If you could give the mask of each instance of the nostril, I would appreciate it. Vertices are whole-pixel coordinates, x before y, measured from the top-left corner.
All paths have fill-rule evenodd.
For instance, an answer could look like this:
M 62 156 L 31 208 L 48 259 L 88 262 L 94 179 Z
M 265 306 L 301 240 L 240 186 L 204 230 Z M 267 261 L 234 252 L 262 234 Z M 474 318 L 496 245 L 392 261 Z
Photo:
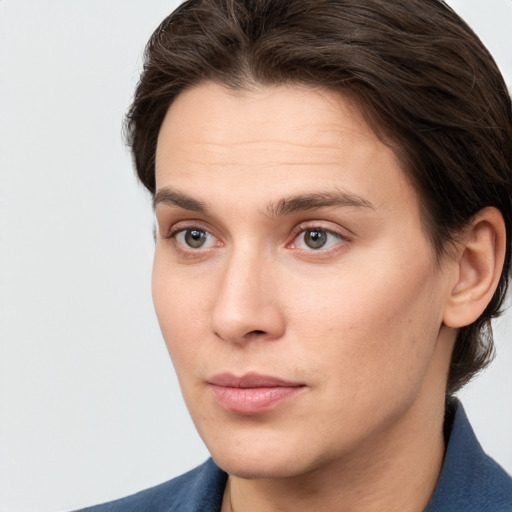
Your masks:
M 261 330 L 254 330 L 249 334 L 256 334 L 258 335 L 265 334 L 265 331 Z

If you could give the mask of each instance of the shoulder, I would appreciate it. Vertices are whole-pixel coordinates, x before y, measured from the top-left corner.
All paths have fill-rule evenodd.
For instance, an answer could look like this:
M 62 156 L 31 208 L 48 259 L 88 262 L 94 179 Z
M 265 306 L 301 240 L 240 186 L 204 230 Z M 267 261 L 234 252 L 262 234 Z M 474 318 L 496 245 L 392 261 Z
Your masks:
M 190 512 L 201 510 L 203 512 L 219 512 L 227 476 L 223 471 L 216 466 L 212 459 L 208 459 L 205 463 L 190 471 L 173 479 L 130 496 L 100 505 L 82 509 L 76 512 L 169 512 L 175 511 Z
M 461 404 L 454 400 L 449 405 L 454 414 L 451 429 L 449 427 L 446 453 L 441 474 L 430 502 L 425 512 L 440 512 L 458 510 L 471 510 L 477 512 L 512 512 L 512 479 L 498 464 L 483 451 L 475 435 L 464 410 Z

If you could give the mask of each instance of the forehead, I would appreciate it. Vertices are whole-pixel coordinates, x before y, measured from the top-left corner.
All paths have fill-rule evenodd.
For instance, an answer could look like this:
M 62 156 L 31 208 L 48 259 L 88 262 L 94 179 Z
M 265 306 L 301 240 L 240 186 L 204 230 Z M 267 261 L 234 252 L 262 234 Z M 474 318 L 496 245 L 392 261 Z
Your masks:
M 191 150 L 195 144 L 201 144 L 200 150 L 206 156 L 211 156 L 223 146 L 234 155 L 239 151 L 243 152 L 250 146 L 264 146 L 270 142 L 281 144 L 290 146 L 290 150 L 307 159 L 308 155 L 313 158 L 320 153 L 340 145 L 340 137 L 347 139 L 358 139 L 359 144 L 365 142 L 369 150 L 381 143 L 365 122 L 358 109 L 352 101 L 327 90 L 293 86 L 262 87 L 249 90 L 232 90 L 215 83 L 207 83 L 187 90 L 179 95 L 168 110 L 159 134 L 156 157 L 157 169 L 160 158 L 182 149 L 184 144 Z
M 392 207 L 393 200 L 399 201 L 411 195 L 413 207 L 417 207 L 415 195 L 407 181 L 394 152 L 380 140 L 367 124 L 356 105 L 350 100 L 330 91 L 294 86 L 264 87 L 250 90 L 234 91 L 210 82 L 188 90 L 179 95 L 168 110 L 159 134 L 156 155 L 156 180 L 157 190 L 167 187 L 193 193 L 201 199 L 224 201 L 233 200 L 233 193 L 244 195 L 249 206 L 251 196 L 260 203 L 265 199 L 276 202 L 284 196 L 336 189 L 356 194 L 377 205 L 385 203 L 387 208 Z

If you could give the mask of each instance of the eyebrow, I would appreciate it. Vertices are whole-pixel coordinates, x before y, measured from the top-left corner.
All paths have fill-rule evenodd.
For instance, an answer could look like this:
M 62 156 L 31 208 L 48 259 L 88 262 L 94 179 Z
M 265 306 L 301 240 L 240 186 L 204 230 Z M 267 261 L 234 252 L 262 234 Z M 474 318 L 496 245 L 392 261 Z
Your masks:
M 339 190 L 332 192 L 320 192 L 287 197 L 280 200 L 270 205 L 266 208 L 271 216 L 280 216 L 301 211 L 305 211 L 313 209 L 336 206 L 341 207 L 353 207 L 375 209 L 372 203 L 363 198 L 353 194 Z
M 208 214 L 208 209 L 204 203 L 182 193 L 168 188 L 167 187 L 159 190 L 155 195 L 153 201 L 153 210 L 159 204 L 175 205 L 183 209 L 206 215 Z
M 267 211 L 270 216 L 276 217 L 298 212 L 321 208 L 337 206 L 375 209 L 372 203 L 361 197 L 341 190 L 337 190 L 333 192 L 318 192 L 287 197 L 283 198 L 278 201 L 267 206 Z M 158 204 L 165 204 L 177 206 L 183 209 L 191 211 L 205 215 L 209 215 L 209 210 L 204 203 L 178 191 L 165 187 L 156 193 L 153 200 L 153 208 L 155 209 Z

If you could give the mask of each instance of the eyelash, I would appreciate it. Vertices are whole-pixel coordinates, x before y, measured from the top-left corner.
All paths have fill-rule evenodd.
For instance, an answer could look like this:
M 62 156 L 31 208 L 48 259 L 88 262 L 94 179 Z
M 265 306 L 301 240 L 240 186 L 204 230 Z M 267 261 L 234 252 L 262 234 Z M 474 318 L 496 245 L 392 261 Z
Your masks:
M 301 224 L 292 231 L 293 238 L 291 242 L 286 244 L 286 248 L 290 249 L 294 249 L 303 253 L 313 253 L 326 254 L 335 251 L 337 246 L 341 243 L 344 244 L 351 242 L 348 237 L 340 232 L 332 229 L 327 228 L 319 224 Z M 196 254 L 212 248 L 201 249 L 201 247 L 195 248 L 191 247 L 185 243 L 176 241 L 178 235 L 183 233 L 184 235 L 188 232 L 196 231 L 204 233 L 208 236 L 216 238 L 210 231 L 199 224 L 185 225 L 179 223 L 171 228 L 167 235 L 161 236 L 165 240 L 170 240 L 174 239 L 176 247 L 181 253 Z M 309 249 L 297 247 L 297 240 L 308 232 L 312 233 L 316 231 L 326 233 L 329 237 L 333 237 L 337 240 L 333 247 L 323 248 L 323 245 L 316 249 L 310 247 Z M 329 244 L 329 239 L 325 243 Z M 219 241 L 219 246 L 223 244 Z
M 189 247 L 184 249 L 179 247 L 180 244 L 175 240 L 181 233 L 186 234 L 187 232 L 196 231 L 200 232 L 205 233 L 211 237 L 216 238 L 209 230 L 204 227 L 199 223 L 190 224 L 188 223 L 177 223 L 169 229 L 169 231 L 166 235 L 162 235 L 162 239 L 170 241 L 174 239 L 177 249 L 183 252 L 197 253 L 201 249 L 196 249 Z M 181 244 L 181 245 L 185 246 L 185 244 Z
M 293 229 L 293 239 L 291 243 L 287 244 L 287 248 L 291 248 L 306 253 L 316 253 L 325 255 L 335 251 L 337 247 L 340 243 L 345 244 L 349 243 L 349 238 L 344 234 L 339 231 L 328 228 L 319 224 L 302 224 Z M 323 245 L 317 249 L 310 248 L 308 249 L 302 249 L 297 247 L 297 241 L 300 237 L 304 237 L 307 232 L 313 233 L 314 231 L 326 233 L 328 236 L 336 239 L 334 246 L 324 248 Z M 330 242 L 327 239 L 327 244 Z

